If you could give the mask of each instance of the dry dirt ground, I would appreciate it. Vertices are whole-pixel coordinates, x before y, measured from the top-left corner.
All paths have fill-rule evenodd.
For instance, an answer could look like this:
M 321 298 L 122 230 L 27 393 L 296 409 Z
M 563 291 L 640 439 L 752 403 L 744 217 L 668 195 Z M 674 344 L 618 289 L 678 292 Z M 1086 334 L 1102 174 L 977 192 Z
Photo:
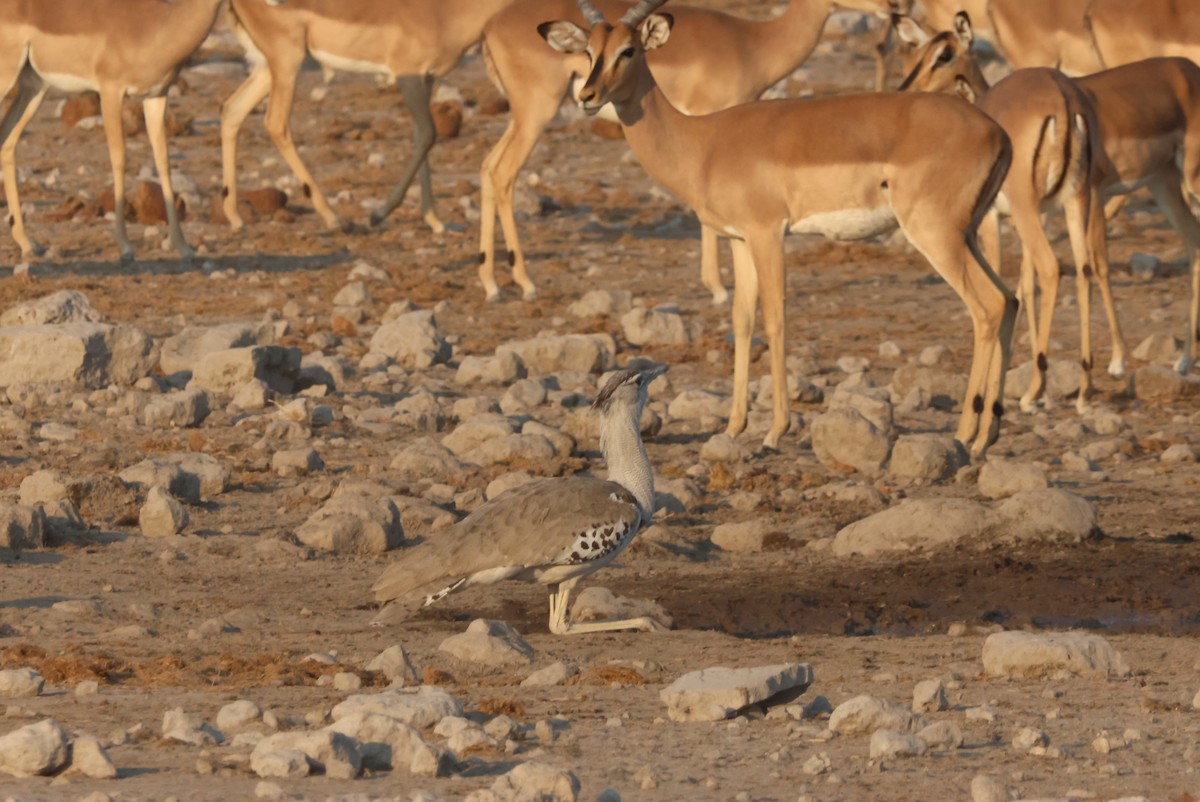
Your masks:
M 1095 503 L 1103 535 L 1080 545 L 1005 550 L 949 549 L 926 556 L 844 559 L 805 544 L 872 511 L 851 503 L 804 501 L 796 491 L 850 478 L 817 463 L 805 428 L 785 436 L 779 451 L 694 475 L 702 495 L 684 512 L 666 516 L 594 583 L 663 605 L 676 619 L 672 633 L 550 636 L 543 589 L 511 585 L 463 593 L 401 628 L 372 629 L 370 584 L 390 558 L 312 556 L 295 547 L 255 548 L 266 539 L 285 541 L 337 481 L 361 475 L 386 482 L 389 458 L 419 433 L 399 427 L 382 437 L 339 420 L 313 439 L 327 466 L 318 477 L 280 479 L 223 412 L 189 432 L 144 430 L 130 421 L 47 403 L 30 413 L 33 424 L 56 420 L 82 427 L 75 441 L 7 440 L 0 458 L 0 486 L 11 501 L 22 478 L 43 467 L 80 475 L 112 473 L 158 452 L 196 450 L 212 453 L 235 470 L 235 488 L 192 512 L 187 534 L 166 540 L 143 539 L 129 523 L 98 527 L 81 541 L 36 553 L 4 554 L 0 568 L 0 665 L 38 667 L 51 683 L 45 696 L 14 701 L 0 731 L 50 714 L 68 729 L 101 736 L 143 724 L 152 737 L 111 748 L 118 780 L 0 778 L 0 798 L 77 799 L 99 789 L 121 799 L 240 799 L 254 795 L 244 749 L 183 747 L 156 740 L 163 712 L 176 706 L 209 718 L 234 698 L 250 698 L 288 718 L 325 712 L 342 697 L 298 661 L 312 651 L 332 652 L 354 670 L 392 643 L 403 643 L 419 667 L 478 712 L 506 711 L 525 724 L 558 715 L 571 723 L 570 735 L 553 743 L 527 742 L 521 754 L 481 751 L 455 777 L 433 780 L 395 772 L 340 782 L 321 777 L 281 782 L 288 792 L 315 799 L 352 794 L 402 798 L 418 789 L 460 798 L 530 756 L 577 772 L 587 800 L 611 786 L 626 800 L 963 800 L 976 773 L 992 774 L 1023 797 L 1180 800 L 1200 793 L 1197 715 L 1191 701 L 1200 684 L 1200 592 L 1195 463 L 1164 464 L 1157 457 L 1171 443 L 1200 445 L 1195 404 L 1147 405 L 1099 370 L 1097 404 L 1121 414 L 1123 447 L 1094 471 L 1069 471 L 1057 458 L 1100 436 L 1071 430 L 1077 414 L 1068 402 L 1029 417 L 1012 411 L 992 454 L 1045 463 L 1053 482 Z M 413 199 L 379 230 L 328 233 L 292 183 L 288 218 L 254 223 L 238 236 L 209 221 L 209 205 L 219 190 L 218 108 L 243 75 L 235 64 L 184 72 L 188 90 L 171 105 L 194 121 L 173 143 L 173 164 L 198 184 L 202 207 L 190 209 L 185 232 L 205 254 L 182 264 L 130 229 L 141 259 L 121 266 L 105 220 L 55 221 L 53 212 L 80 195 L 98 196 L 111 181 L 101 133 L 63 126 L 47 103 L 18 151 L 29 230 L 53 250 L 32 267 L 36 282 L 8 278 L 0 287 L 2 307 L 65 287 L 81 290 L 111 320 L 132 323 L 161 338 L 192 324 L 257 319 L 293 300 L 301 310 L 285 343 L 312 350 L 308 335 L 330 329 L 331 300 L 359 258 L 388 271 L 394 282 L 372 287 L 371 320 L 399 298 L 438 308 L 442 330 L 457 336 L 456 358 L 544 331 L 607 331 L 623 342 L 617 321 L 570 318 L 565 307 L 591 288 L 629 289 L 647 304 L 674 303 L 707 334 L 692 346 L 622 350 L 672 364 L 672 387 L 727 389 L 732 366 L 727 309 L 713 307 L 698 281 L 698 230 L 689 213 L 657 189 L 620 142 L 597 137 L 575 112 L 560 116 L 529 162 L 520 225 L 541 295 L 528 304 L 508 285 L 503 303 L 486 305 L 476 279 L 478 166 L 507 123 L 478 109 L 496 96 L 475 54 L 444 82 L 462 93 L 467 113 L 461 137 L 438 143 L 432 158 L 439 209 L 453 230 L 439 237 L 422 226 Z M 971 344 L 964 306 L 909 247 L 897 243 L 834 244 L 794 237 L 788 242 L 788 339 L 792 349 L 814 347 L 823 376 L 838 382 L 837 358 L 861 355 L 880 386 L 908 357 L 880 358 L 879 343 L 893 340 L 910 356 L 939 343 L 950 348 L 950 368 L 965 372 Z M 965 747 L 910 759 L 869 761 L 866 737 L 821 738 L 823 724 L 772 717 L 713 724 L 667 723 L 658 690 L 684 672 L 712 665 L 753 666 L 810 661 L 816 678 L 805 699 L 821 694 L 835 704 L 862 692 L 907 704 L 915 681 L 943 678 L 952 707 L 932 717 L 961 724 Z M 409 150 L 409 125 L 397 92 L 364 78 L 338 76 L 321 104 L 310 99 L 321 73 L 304 72 L 294 122 L 303 155 L 342 215 L 363 224 L 363 200 L 383 197 Z M 1115 289 L 1132 347 L 1153 332 L 1184 333 L 1189 285 L 1182 246 L 1158 213 L 1137 198 L 1111 226 Z M 999 680 L 982 674 L 983 636 L 998 628 L 1085 628 L 1109 638 L 1134 669 L 1127 680 Z M 536 648 L 535 668 L 561 659 L 581 667 L 580 682 L 538 690 L 519 687 L 522 671 L 490 671 L 457 663 L 436 646 L 476 616 L 509 620 Z M 867 41 L 824 43 L 790 92 L 861 90 L 872 76 Z M 468 392 L 453 382 L 453 367 L 440 366 L 379 390 L 351 382 L 326 403 L 390 404 L 421 385 L 450 401 Z M 763 553 L 730 556 L 709 544 L 715 524 L 767 516 L 788 536 Z M 711 430 L 669 421 L 648 450 L 663 476 L 684 476 Z M 273 185 L 289 173 L 262 131 L 260 110 L 242 131 L 242 187 Z M 972 480 L 909 489 L 885 479 L 876 483 L 892 503 L 908 496 L 979 497 Z M 1055 320 L 1055 356 L 1075 360 L 1077 308 L 1066 301 Z M 1046 730 L 1060 757 L 1022 756 L 1009 743 L 1025 725 Z M 954 413 L 929 411 L 898 420 L 901 431 L 953 432 Z M 1156 254 L 1167 267 L 1151 280 L 1134 279 L 1126 262 L 1137 251 Z M 1105 755 L 1090 746 L 1102 731 L 1121 739 L 1130 728 L 1141 738 Z M 129 142 L 131 173 L 151 163 L 144 135 Z M 366 342 L 345 330 L 335 351 L 358 361 Z M 119 641 L 107 633 L 131 622 L 148 627 L 147 637 Z M 749 514 L 728 503 L 740 491 L 760 493 L 762 502 Z M 239 631 L 205 635 L 188 632 L 216 616 Z M 1097 364 L 1107 364 L 1107 333 L 1096 303 Z M 830 770 L 813 776 L 801 767 L 818 752 L 829 755 Z M 986 704 L 998 711 L 993 722 L 966 719 L 965 708 Z M 102 681 L 98 695 L 76 698 L 73 686 L 88 677 Z M 66 614 L 49 608 L 68 598 L 99 602 Z M 481 489 L 494 473 L 479 471 L 467 483 Z M 1006 240 L 1009 282 L 1017 246 Z M 1075 291 L 1068 267 L 1062 295 Z M 766 4 L 735 9 L 764 15 Z M 809 419 L 821 408 L 796 406 Z

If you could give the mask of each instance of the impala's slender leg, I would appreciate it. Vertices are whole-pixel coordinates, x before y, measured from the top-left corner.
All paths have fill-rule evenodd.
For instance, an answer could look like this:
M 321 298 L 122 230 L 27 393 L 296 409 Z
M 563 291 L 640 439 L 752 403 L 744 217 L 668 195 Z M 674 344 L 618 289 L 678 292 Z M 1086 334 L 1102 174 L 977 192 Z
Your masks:
M 268 58 L 272 81 L 265 121 L 267 131 L 293 172 L 302 183 L 304 194 L 311 198 L 315 210 L 330 229 L 339 228 L 346 230 L 347 226 L 336 215 L 297 152 L 290 130 L 290 115 L 294 100 L 296 79 L 304 57 L 304 50 L 300 48 L 298 59 L 295 51 L 273 54 L 274 58 Z
M 736 436 L 745 430 L 747 417 L 750 352 L 759 292 L 758 277 L 751 248 L 748 242 L 742 239 L 730 239 L 735 276 L 732 312 L 732 326 L 734 337 L 734 373 L 730 415 L 726 431 L 729 436 Z
M 1022 242 L 1022 260 L 1018 298 L 1024 308 L 1028 322 L 1035 368 L 1028 389 L 1020 401 L 1022 411 L 1030 413 L 1036 410 L 1037 402 L 1043 395 L 1045 388 L 1050 332 L 1060 279 L 1060 266 L 1043 229 L 1041 216 L 1038 211 L 1039 199 L 1033 196 L 1033 184 L 1020 187 L 1020 192 L 1010 193 L 1009 198 L 1012 209 L 1012 220 Z M 1040 289 L 1040 303 L 1035 307 L 1036 289 Z
M 783 254 L 782 230 L 759 232 L 748 240 L 758 281 L 759 301 L 762 308 L 763 323 L 769 349 L 773 392 L 773 423 L 763 442 L 765 448 L 776 449 L 780 437 L 787 432 L 790 425 L 789 399 L 784 344 L 785 336 L 785 284 Z
M 40 106 L 47 88 L 32 69 L 24 66 L 17 76 L 18 92 L 0 123 L 0 167 L 3 173 L 6 201 L 8 206 L 10 227 L 14 238 L 21 250 L 24 259 L 40 255 L 45 251 L 37 243 L 29 239 L 25 229 L 20 202 L 15 163 L 15 149 L 24 130 Z
M 712 301 L 714 305 L 723 305 L 728 301 L 729 295 L 721 280 L 719 261 L 719 241 L 717 232 L 709 227 L 701 224 L 701 278 L 703 285 L 712 293 Z
M 401 77 L 398 81 L 413 122 L 414 150 L 403 175 L 382 206 L 370 214 L 371 225 L 376 226 L 382 223 L 403 200 L 415 175 L 420 172 L 423 217 L 433 231 L 440 233 L 444 230 L 444 225 L 437 217 L 434 206 L 428 155 L 436 139 L 436 132 L 430 106 L 434 75 L 415 75 Z
M 101 112 L 112 166 L 114 183 L 114 233 L 121 251 L 121 260 L 126 262 L 134 260 L 134 252 L 126 234 L 125 157 L 125 146 L 121 115 L 124 95 L 124 89 L 117 85 L 108 84 L 100 87 Z
M 1184 352 L 1175 367 L 1181 373 L 1187 373 L 1196 359 L 1197 337 L 1197 328 L 1200 323 L 1200 265 L 1200 224 L 1192 214 L 1182 193 L 1183 175 L 1176 169 L 1162 171 L 1148 187 L 1158 205 L 1182 239 L 1186 247 L 1191 270 L 1193 290 L 1190 309 L 1189 325 Z
M 517 177 L 543 130 L 556 113 L 566 90 L 566 81 L 551 87 L 538 87 L 539 92 L 512 98 L 511 120 L 508 127 L 497 144 L 485 159 L 481 171 L 481 245 L 479 275 L 489 301 L 499 299 L 499 289 L 495 279 L 495 218 L 498 213 L 505 242 L 508 248 L 508 261 L 513 273 L 513 280 L 521 287 L 526 300 L 536 297 L 536 289 L 527 272 L 513 211 L 513 192 Z
M 223 211 L 233 231 L 243 229 L 244 223 L 238 211 L 238 192 L 236 167 L 238 138 L 241 126 L 255 107 L 270 94 L 272 83 L 271 73 L 266 64 L 262 63 L 254 66 L 250 74 L 240 87 L 223 104 L 221 114 L 222 163 L 223 169 Z
M 1017 306 L 1009 292 L 986 264 L 973 232 L 966 226 L 959 228 L 947 220 L 934 227 L 928 223 L 933 219 L 929 202 L 917 202 L 909 215 L 898 215 L 906 236 L 964 301 L 972 320 L 974 335 L 973 356 L 963 411 L 955 437 L 976 456 L 981 456 L 998 435 L 1002 406 L 1004 372 L 1007 368 L 1012 332 Z M 964 239 L 964 228 L 969 232 Z
M 1109 373 L 1118 363 L 1123 373 L 1124 344 L 1112 299 L 1106 268 L 1102 273 L 1095 257 L 1087 227 L 1094 201 L 1094 190 L 1086 180 L 1082 186 L 1064 200 L 1063 206 L 1076 272 L 1077 290 L 1079 297 L 1081 335 L 1081 381 L 1075 408 L 1082 414 L 1087 408 L 1087 397 L 1092 388 L 1091 372 L 1094 362 L 1090 338 L 1090 279 L 1095 274 L 1104 303 L 1113 343 L 1113 355 Z
M 1115 309 L 1112 305 L 1111 292 L 1108 288 L 1109 262 L 1107 243 L 1105 210 L 1103 204 L 1094 199 L 1089 208 L 1087 235 L 1088 246 L 1095 272 L 1100 281 L 1102 295 L 1106 296 L 1105 301 L 1113 343 L 1113 354 L 1108 369 L 1109 374 L 1115 377 L 1123 376 L 1125 372 L 1125 361 L 1126 347 L 1116 319 Z
M 156 168 L 160 178 L 168 220 L 170 244 L 183 259 L 192 259 L 195 255 L 195 251 L 186 241 L 182 233 L 171 177 L 165 125 L 165 116 L 167 97 L 162 96 L 144 98 L 143 111 Z
M 1188 197 L 1179 197 L 1182 209 L 1193 224 L 1197 223 L 1196 217 L 1192 215 L 1188 200 L 1200 200 L 1200 117 L 1194 114 L 1183 145 L 1182 174 L 1182 183 Z M 1197 350 L 1200 346 L 1200 256 L 1193 250 L 1191 264 L 1192 290 L 1186 350 L 1177 366 L 1180 373 L 1187 373 L 1198 356 Z M 1193 248 L 1200 251 L 1200 242 L 1193 240 Z

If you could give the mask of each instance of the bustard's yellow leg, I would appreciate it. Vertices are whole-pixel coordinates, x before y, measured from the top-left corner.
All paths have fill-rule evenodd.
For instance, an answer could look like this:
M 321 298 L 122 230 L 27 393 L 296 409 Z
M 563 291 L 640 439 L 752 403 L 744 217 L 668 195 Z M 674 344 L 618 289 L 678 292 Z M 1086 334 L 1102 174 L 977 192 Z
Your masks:
M 633 630 L 652 632 L 668 631 L 667 627 L 650 617 L 641 617 L 629 619 L 612 619 L 573 623 L 568 622 L 569 598 L 571 590 L 578 580 L 573 579 L 550 587 L 550 619 L 549 626 L 551 633 L 559 635 L 606 631 Z

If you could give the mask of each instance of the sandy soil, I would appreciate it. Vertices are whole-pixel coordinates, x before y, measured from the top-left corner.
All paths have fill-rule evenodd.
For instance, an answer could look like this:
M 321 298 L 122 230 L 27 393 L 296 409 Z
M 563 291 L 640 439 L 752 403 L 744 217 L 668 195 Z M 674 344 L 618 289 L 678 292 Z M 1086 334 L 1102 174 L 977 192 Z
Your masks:
M 141 538 L 129 521 L 101 524 L 84 540 L 41 552 L 1 555 L 0 666 L 38 666 L 51 684 L 48 694 L 11 705 L 1 731 L 50 714 L 67 728 L 102 737 L 143 723 L 148 737 L 111 748 L 119 780 L 0 778 L 0 794 L 39 800 L 77 799 L 97 789 L 123 799 L 239 799 L 253 796 L 245 749 L 184 747 L 157 740 L 162 713 L 176 706 L 210 718 L 229 700 L 248 697 L 287 716 L 322 715 L 345 694 L 315 685 L 320 671 L 297 662 L 312 651 L 334 652 L 352 670 L 397 641 L 473 711 L 506 711 L 524 723 L 559 715 L 572 723 L 569 736 L 549 744 L 531 740 L 516 756 L 497 751 L 469 755 L 462 774 L 437 781 L 396 772 L 345 783 L 318 777 L 280 783 L 304 797 L 405 795 L 422 787 L 451 799 L 487 785 L 518 761 L 532 757 L 577 771 L 587 800 L 612 786 L 627 800 L 962 800 L 979 772 L 996 776 L 1024 797 L 1181 800 L 1200 792 L 1194 695 L 1200 650 L 1200 556 L 1195 545 L 1197 465 L 1161 463 L 1157 455 L 1174 442 L 1200 446 L 1195 405 L 1147 406 L 1099 370 L 1097 403 L 1119 412 L 1127 425 L 1123 448 L 1094 472 L 1067 471 L 1056 459 L 1099 436 L 1070 439 L 1074 408 L 1065 403 L 1033 416 L 1010 414 L 993 455 L 1047 463 L 1053 482 L 1094 502 L 1104 536 L 1078 546 L 982 551 L 966 548 L 904 558 L 839 559 L 806 543 L 872 511 L 849 503 L 805 501 L 794 491 L 848 478 L 818 464 L 804 429 L 736 468 L 695 478 L 703 494 L 687 512 L 667 516 L 593 583 L 662 604 L 677 621 L 674 632 L 558 638 L 547 634 L 544 590 L 511 585 L 462 593 L 402 628 L 372 630 L 370 584 L 390 558 L 314 557 L 286 543 L 332 485 L 350 476 L 386 479 L 390 457 L 419 433 L 400 428 L 383 438 L 339 420 L 313 438 L 328 467 L 320 477 L 280 479 L 223 412 L 190 432 L 147 431 L 127 420 L 45 404 L 33 416 L 80 426 L 78 440 L 9 442 L 0 461 L 0 485 L 7 500 L 28 473 L 50 466 L 77 475 L 113 473 L 150 454 L 191 450 L 210 452 L 235 470 L 234 490 L 192 510 L 188 534 L 164 541 Z M 496 96 L 476 55 L 444 82 L 462 93 L 468 112 L 461 137 L 438 143 L 432 158 L 440 212 L 454 230 L 438 237 L 422 225 L 413 199 L 381 229 L 328 233 L 291 183 L 288 219 L 256 223 L 237 236 L 207 218 L 219 185 L 218 105 L 241 81 L 236 68 L 184 73 L 189 90 L 172 105 L 194 119 L 190 132 L 173 139 L 173 164 L 198 183 L 203 208 L 190 209 L 185 232 L 206 253 L 195 263 L 179 263 L 131 228 L 141 259 L 122 266 L 105 220 L 56 221 L 53 212 L 80 194 L 99 195 L 111 181 L 101 132 L 68 128 L 46 110 L 33 122 L 19 152 L 29 231 L 53 250 L 32 268 L 37 280 L 0 283 L 2 307 L 66 287 L 82 290 L 106 316 L 166 337 L 188 324 L 258 319 L 294 300 L 304 312 L 286 343 L 312 351 L 307 335 L 328 330 L 332 298 L 358 258 L 389 271 L 395 283 L 373 288 L 372 321 L 399 298 L 432 306 L 461 354 L 490 354 L 499 343 L 545 331 L 609 331 L 623 343 L 622 360 L 640 353 L 672 364 L 672 386 L 726 388 L 732 370 L 727 309 L 713 307 L 698 280 L 698 228 L 685 210 L 658 190 L 620 143 L 597 137 L 574 111 L 556 121 L 526 168 L 538 176 L 520 223 L 540 296 L 526 304 L 510 285 L 503 303 L 486 305 L 476 279 L 478 166 L 507 123 L 477 110 Z M 911 355 L 932 344 L 950 347 L 950 368 L 965 371 L 971 351 L 965 307 L 909 247 L 892 243 L 841 245 L 795 237 L 788 242 L 789 344 L 815 348 L 822 371 L 836 381 L 839 356 L 866 356 L 878 385 L 907 360 L 880 358 L 878 344 L 891 339 Z M 931 717 L 963 726 L 965 748 L 906 760 L 869 761 L 866 737 L 822 738 L 823 724 L 772 716 L 715 724 L 669 724 L 657 691 L 686 671 L 713 665 L 754 666 L 793 660 L 811 662 L 816 678 L 805 699 L 821 694 L 835 704 L 861 692 L 908 704 L 915 681 L 945 679 L 952 707 Z M 321 105 L 309 99 L 320 73 L 302 74 L 294 133 L 319 182 L 346 218 L 365 224 L 361 201 L 384 196 L 409 150 L 409 128 L 398 92 L 352 76 L 338 76 Z M 1111 226 L 1115 289 L 1131 346 L 1155 331 L 1184 334 L 1189 286 L 1182 245 L 1149 204 L 1137 198 Z M 1085 628 L 1109 637 L 1135 670 L 1129 680 L 1000 680 L 983 675 L 979 652 L 986 633 L 998 628 Z M 535 690 L 517 686 L 527 670 L 493 672 L 457 663 L 436 646 L 478 616 L 508 620 L 535 646 L 535 668 L 562 659 L 583 669 L 576 684 Z M 624 343 L 616 321 L 570 319 L 566 305 L 593 287 L 629 289 L 648 304 L 675 303 L 709 335 L 689 347 L 637 349 Z M 873 69 L 865 40 L 823 44 L 805 72 L 817 93 L 865 87 Z M 764 553 L 730 556 L 708 543 L 714 524 L 770 515 L 789 536 Z M 242 187 L 271 186 L 289 174 L 263 132 L 259 112 L 242 131 Z M 710 431 L 670 421 L 648 450 L 663 475 L 684 476 Z M 907 489 L 885 479 L 876 484 L 893 503 L 907 496 L 978 496 L 971 480 Z M 1008 744 L 1025 725 L 1044 729 L 1063 755 L 1030 758 Z M 1076 359 L 1077 308 L 1066 302 L 1055 320 L 1055 356 Z M 897 421 L 901 431 L 953 432 L 955 414 L 929 410 Z M 406 378 L 451 400 L 468 392 L 454 384 L 452 366 Z M 351 383 L 328 403 L 392 403 L 403 395 Z M 1156 254 L 1168 268 L 1152 281 L 1131 278 L 1125 263 L 1137 251 Z M 1123 739 L 1129 729 L 1141 736 L 1107 755 L 1090 747 L 1102 731 Z M 240 631 L 189 637 L 198 624 L 216 616 Z M 141 136 L 129 142 L 131 173 L 151 162 Z M 131 622 L 149 628 L 152 636 L 120 641 L 107 633 Z M 749 515 L 728 503 L 740 490 L 763 495 Z M 348 333 L 336 351 L 358 361 L 366 342 Z M 1107 335 L 1096 303 L 1097 364 L 1107 364 Z M 985 703 L 997 710 L 994 722 L 967 720 L 964 710 Z M 71 689 L 87 677 L 102 680 L 99 695 L 76 698 Z M 67 598 L 98 602 L 68 615 L 49 607 Z M 831 770 L 811 776 L 801 766 L 827 752 Z M 472 474 L 470 486 L 484 488 L 494 470 Z M 1018 251 L 1007 239 L 1009 276 Z M 1059 226 L 1056 251 L 1069 253 Z M 1062 295 L 1074 294 L 1069 267 Z M 821 408 L 796 406 L 807 419 Z

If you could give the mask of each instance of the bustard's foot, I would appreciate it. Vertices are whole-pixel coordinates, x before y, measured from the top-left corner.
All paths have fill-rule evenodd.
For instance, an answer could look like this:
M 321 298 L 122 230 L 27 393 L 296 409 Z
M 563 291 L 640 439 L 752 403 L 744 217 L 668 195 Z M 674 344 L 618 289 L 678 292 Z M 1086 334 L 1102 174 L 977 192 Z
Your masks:
M 640 617 L 631 619 L 611 620 L 602 620 L 583 622 L 567 622 L 557 626 L 551 621 L 551 632 L 558 635 L 579 634 L 598 632 L 630 630 L 648 632 L 666 632 L 671 630 L 661 622 L 651 617 Z

